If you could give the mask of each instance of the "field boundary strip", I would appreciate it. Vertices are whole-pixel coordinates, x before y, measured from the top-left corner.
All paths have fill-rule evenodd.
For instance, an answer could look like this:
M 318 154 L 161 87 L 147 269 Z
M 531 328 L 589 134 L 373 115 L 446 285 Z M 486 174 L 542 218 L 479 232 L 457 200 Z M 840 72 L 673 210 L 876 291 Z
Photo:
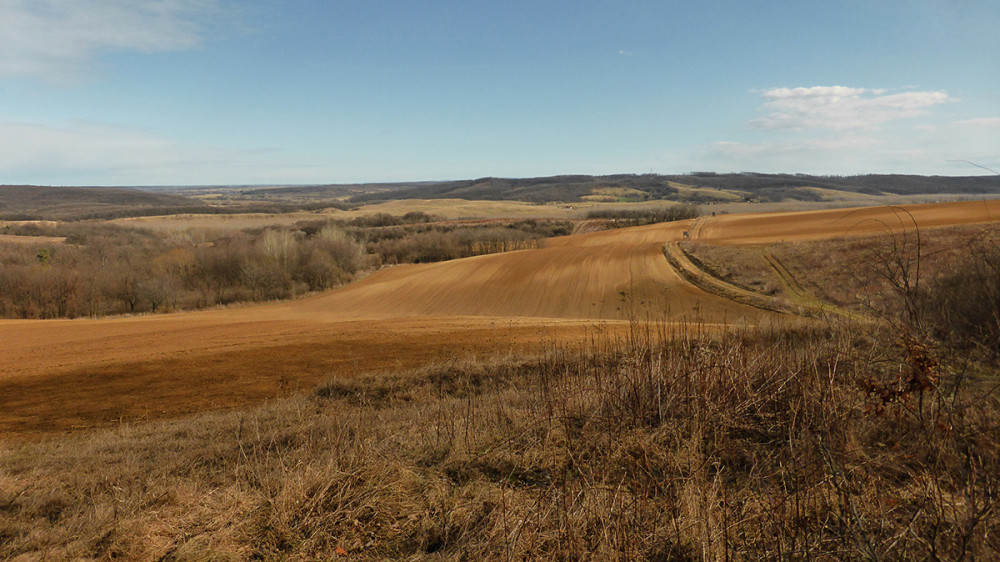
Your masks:
M 792 299 L 798 305 L 811 311 L 812 315 L 835 314 L 846 317 L 860 318 L 857 314 L 847 311 L 832 303 L 825 301 L 813 293 L 803 285 L 799 281 L 792 271 L 776 256 L 772 252 L 762 251 L 762 257 L 775 274 Z
M 808 309 L 789 306 L 775 299 L 737 286 L 716 277 L 696 265 L 681 247 L 678 242 L 668 242 L 662 246 L 662 252 L 666 260 L 673 270 L 685 281 L 706 292 L 737 303 L 772 312 L 792 314 L 807 316 L 811 315 Z

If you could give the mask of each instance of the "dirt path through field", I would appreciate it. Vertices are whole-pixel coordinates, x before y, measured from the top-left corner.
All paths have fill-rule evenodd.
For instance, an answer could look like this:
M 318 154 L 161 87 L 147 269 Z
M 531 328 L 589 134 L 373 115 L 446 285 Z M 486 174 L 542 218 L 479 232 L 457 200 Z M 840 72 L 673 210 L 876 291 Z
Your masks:
M 669 242 L 663 246 L 663 252 L 667 261 L 681 277 L 693 285 L 713 294 L 731 301 L 736 304 L 741 304 L 767 311 L 779 313 L 794 312 L 774 298 L 739 287 L 714 276 L 698 266 L 677 242 Z

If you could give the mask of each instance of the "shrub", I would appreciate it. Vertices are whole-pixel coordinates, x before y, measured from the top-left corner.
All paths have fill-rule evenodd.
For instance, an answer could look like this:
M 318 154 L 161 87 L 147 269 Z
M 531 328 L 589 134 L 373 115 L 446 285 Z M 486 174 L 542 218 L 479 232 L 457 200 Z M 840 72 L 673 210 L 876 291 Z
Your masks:
M 591 219 L 598 219 L 614 221 L 612 226 L 619 227 L 626 227 L 690 219 L 700 216 L 700 209 L 696 206 L 684 204 L 656 209 L 606 209 L 592 210 L 587 213 L 586 218 Z
M 963 349 L 979 348 L 986 351 L 995 358 L 1000 357 L 1000 245 L 995 241 L 976 240 L 970 247 L 963 261 L 950 272 L 935 279 L 929 283 L 921 301 L 923 315 L 929 331 L 940 340 Z

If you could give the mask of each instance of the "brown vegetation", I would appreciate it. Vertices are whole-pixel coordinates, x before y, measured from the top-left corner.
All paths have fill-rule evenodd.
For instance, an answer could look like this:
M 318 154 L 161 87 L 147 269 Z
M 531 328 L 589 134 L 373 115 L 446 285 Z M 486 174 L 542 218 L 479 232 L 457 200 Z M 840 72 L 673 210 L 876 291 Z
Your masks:
M 639 208 L 627 209 L 599 209 L 587 211 L 586 218 L 592 220 L 601 220 L 610 228 L 621 228 L 666 222 L 670 222 L 696 218 L 701 214 L 700 208 L 692 205 L 682 204 L 669 207 L 643 209 Z
M 898 175 L 824 176 L 749 173 L 727 174 L 698 172 L 687 175 L 625 174 L 602 176 L 572 175 L 515 179 L 490 177 L 459 181 L 369 185 L 347 200 L 357 203 L 398 199 L 460 198 L 482 200 L 517 200 L 541 203 L 555 201 L 572 202 L 596 198 L 609 199 L 606 194 L 616 194 L 615 199 L 642 200 L 668 200 L 694 204 L 701 204 L 730 201 L 734 199 L 757 202 L 794 200 L 803 201 L 819 201 L 825 199 L 816 188 L 839 193 L 883 196 L 889 194 L 904 195 L 933 193 L 996 194 L 1000 189 L 1000 178 L 993 176 L 954 177 Z M 273 194 L 303 195 L 306 190 L 312 198 L 344 193 L 344 186 L 316 186 L 305 189 L 293 187 L 269 191 Z
M 772 330 L 706 336 L 695 325 L 681 330 L 638 324 L 623 339 L 598 339 L 587 348 L 554 347 L 541 357 L 509 357 L 486 362 L 441 364 L 412 371 L 333 380 L 314 392 L 251 411 L 201 416 L 185 421 L 131 427 L 9 451 L 0 462 L 0 556 L 38 555 L 61 558 L 300 558 L 421 559 L 432 556 L 454 559 L 736 559 L 833 557 L 841 559 L 990 558 L 1000 553 L 996 512 L 1000 498 L 1000 408 L 985 378 L 967 375 L 962 365 L 905 339 L 886 346 L 886 335 L 849 329 L 776 326 Z
M 308 382 L 335 373 L 363 372 L 382 367 L 368 353 L 350 354 L 353 338 L 378 340 L 411 324 L 407 317 L 425 317 L 405 352 L 431 358 L 440 341 L 472 342 L 460 334 L 465 328 L 526 322 L 558 326 L 568 319 L 592 322 L 644 317 L 711 322 L 758 322 L 768 314 L 704 292 L 686 282 L 671 269 L 661 251 L 664 241 L 679 241 L 687 224 L 679 222 L 551 239 L 545 248 L 441 263 L 390 267 L 342 289 L 298 301 L 262 307 L 118 319 L 32 322 L 0 321 L 0 335 L 6 351 L 0 355 L 0 375 L 8 392 L 0 392 L 2 423 L 36 432 L 43 428 L 89 427 L 110 423 L 119 404 L 136 404 L 139 410 L 128 409 L 126 419 L 169 417 L 181 411 L 168 405 L 143 410 L 142 405 L 156 395 L 170 401 L 227 407 L 280 394 L 272 389 L 244 395 L 239 381 L 246 377 L 262 381 L 275 374 L 295 378 L 293 370 L 306 369 Z M 844 235 L 844 217 L 853 211 L 782 215 L 769 223 L 779 239 L 787 236 L 786 222 L 798 225 L 806 238 Z M 960 204 L 953 206 L 930 206 L 930 216 L 915 208 L 915 216 L 932 224 L 940 214 L 957 222 L 986 220 L 975 213 L 978 205 Z M 61 419 L 60 400 L 86 396 L 92 404 L 68 423 Z M 709 218 L 703 233 L 726 237 L 727 233 L 712 222 L 743 229 L 736 217 Z M 114 371 L 115 390 L 106 397 L 116 404 L 101 405 L 101 374 Z M 205 403 L 194 400 L 201 380 L 217 380 L 217 392 Z M 336 371 L 330 371 L 323 359 L 327 348 L 347 350 Z M 38 401 L 19 401 L 18 384 L 36 387 Z M 851 272 L 850 261 L 830 264 L 836 271 Z M 745 235 L 759 240 L 769 232 L 750 228 Z M 756 226 L 763 222 L 752 214 L 739 220 Z M 137 383 L 131 385 L 129 373 L 142 374 Z M 79 392 L 78 381 L 87 381 L 87 392 Z M 45 401 L 46 390 L 61 399 Z M 783 260 L 795 269 L 795 260 Z
M 34 245 L 0 243 L 0 316 L 11 318 L 51 318 L 166 311 L 205 307 L 242 301 L 266 301 L 326 289 L 350 280 L 366 263 L 361 245 L 335 228 L 322 229 L 309 236 L 284 229 L 222 233 L 195 233 L 167 236 L 140 229 L 95 224 L 75 223 L 33 230 L 63 234 L 66 243 Z
M 922 229 L 912 227 L 882 234 L 763 244 L 751 247 L 722 245 L 711 242 L 689 241 L 680 244 L 703 270 L 736 286 L 791 302 L 796 302 L 795 286 L 815 299 L 860 313 L 883 315 L 885 311 L 898 309 L 911 318 L 916 314 L 933 316 L 938 309 L 934 303 L 947 296 L 946 286 L 960 292 L 981 289 L 980 298 L 969 301 L 988 304 L 992 276 L 987 271 L 992 267 L 990 255 L 998 243 L 996 225 L 987 223 Z M 982 258 L 972 271 L 966 272 L 960 265 L 972 255 Z M 970 311 L 963 317 L 976 318 L 975 323 L 985 322 L 985 318 Z M 900 300 L 900 292 L 909 293 L 909 305 Z M 785 271 L 773 267 L 772 260 L 779 262 Z M 930 297 L 927 291 L 941 292 L 939 296 Z
M 166 190 L 96 187 L 65 187 L 0 185 L 0 219 L 12 221 L 35 220 L 71 220 L 106 219 L 191 213 L 216 214 L 251 213 L 275 213 L 334 208 L 348 208 L 342 202 L 330 199 L 301 202 L 290 200 L 278 200 L 260 201 L 253 198 L 228 198 L 214 200 L 212 204 L 189 196 L 181 190 L 170 193 Z
M 545 238 L 570 232 L 569 222 L 527 220 L 465 224 L 431 223 L 432 217 L 420 212 L 398 217 L 381 213 L 348 221 L 304 221 L 290 227 L 251 228 L 236 230 L 189 229 L 183 232 L 167 232 L 97 223 L 8 224 L 0 232 L 18 235 L 15 243 L 0 237 L 0 318 L 68 318 L 182 310 L 251 301 L 256 302 L 285 299 L 342 285 L 364 271 L 390 264 L 432 262 L 541 246 Z
M 18 444 L 8 439 L 0 455 L 0 557 L 178 559 L 318 558 L 399 559 L 990 559 L 999 555 L 1000 397 L 996 384 L 997 246 L 986 230 L 968 246 L 948 245 L 941 224 L 988 221 L 991 210 L 959 205 L 906 209 L 914 224 L 894 226 L 891 210 L 729 217 L 556 238 L 540 249 L 388 269 L 346 288 L 307 299 L 259 308 L 99 321 L 0 322 L 9 355 L 0 359 L 7 428 L 33 416 L 22 389 L 35 388 L 36 405 L 53 396 L 48 423 L 59 422 L 58 402 L 95 409 L 75 412 L 84 424 L 109 425 L 100 394 L 104 383 L 122 405 L 154 405 L 142 420 L 156 420 L 158 405 L 192 402 L 190 413 L 241 404 L 244 410 L 138 424 L 132 411 L 117 428 Z M 669 267 L 660 250 L 665 242 L 681 240 L 685 228 L 703 242 L 734 244 L 785 242 L 800 251 L 779 253 L 783 271 L 805 284 L 804 265 L 843 258 L 811 273 L 842 269 L 854 277 L 866 316 L 803 319 L 761 312 L 694 288 Z M 297 240 L 285 230 L 260 231 L 257 249 L 275 263 L 289 263 Z M 328 381 L 307 394 L 286 387 L 307 388 L 325 372 Z M 242 401 L 230 400 L 248 388 L 267 389 Z M 269 397 L 290 396 L 250 410 L 245 405 Z M 753 323 L 733 328 L 735 315 Z
M 570 234 L 573 224 L 569 221 L 526 219 L 522 220 L 453 221 L 432 222 L 433 218 L 423 213 L 408 213 L 402 217 L 380 214 L 356 218 L 344 224 L 347 230 L 366 242 L 367 251 L 378 258 L 379 263 L 386 264 L 413 263 L 428 263 L 481 255 L 542 247 L 546 238 Z

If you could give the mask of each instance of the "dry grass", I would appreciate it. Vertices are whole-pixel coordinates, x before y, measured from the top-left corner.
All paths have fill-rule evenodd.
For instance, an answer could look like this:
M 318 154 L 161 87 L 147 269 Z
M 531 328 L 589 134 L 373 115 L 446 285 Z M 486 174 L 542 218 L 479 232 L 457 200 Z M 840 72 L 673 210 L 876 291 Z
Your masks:
M 263 228 L 277 226 L 290 226 L 302 221 L 322 219 L 338 216 L 340 212 L 334 210 L 327 213 L 311 212 L 294 212 L 277 214 L 267 213 L 252 213 L 219 215 L 199 214 L 182 214 L 159 216 L 124 218 L 110 220 L 105 222 L 118 225 L 136 227 L 158 231 L 177 232 L 196 230 L 238 231 L 254 228 Z
M 1000 554 L 996 513 L 1000 492 L 1000 409 L 991 377 L 893 334 L 863 333 L 855 326 L 782 326 L 709 337 L 693 325 L 679 331 L 637 323 L 629 334 L 616 340 L 597 337 L 585 348 L 555 348 L 541 357 L 504 357 L 484 362 L 448 363 L 413 371 L 331 381 L 314 392 L 252 410 L 119 429 L 8 449 L 0 457 L 0 557 L 16 559 L 313 559 L 347 555 L 357 559 L 733 559 L 796 558 L 871 559 L 994 557 Z
M 15 244 L 42 245 L 57 245 L 65 243 L 66 237 L 32 236 L 10 235 L 0 234 L 0 244 L 10 243 Z
M 731 246 L 721 246 L 684 241 L 681 245 L 685 252 L 704 270 L 715 277 L 742 288 L 770 296 L 784 296 L 780 281 L 764 259 L 762 249 Z
M 446 220 L 469 219 L 514 219 L 547 218 L 569 219 L 577 217 L 580 213 L 563 205 L 548 204 L 544 205 L 510 201 L 472 201 L 453 199 L 437 200 L 402 200 L 362 206 L 356 209 L 345 211 L 335 209 L 313 212 L 297 212 L 277 214 L 255 213 L 220 215 L 186 214 L 118 219 L 112 222 L 156 230 L 177 231 L 197 229 L 241 230 L 249 228 L 262 228 L 270 226 L 290 226 L 298 222 L 314 220 L 337 220 L 348 221 L 381 213 L 400 215 L 410 212 L 424 212 Z
M 797 201 L 793 200 L 778 202 L 749 202 L 715 203 L 705 205 L 705 210 L 721 213 L 772 212 L 791 212 L 854 207 L 893 205 L 907 205 L 942 202 L 994 199 L 994 195 L 947 194 L 892 195 L 872 196 L 858 193 L 840 192 L 832 192 L 815 188 L 808 188 L 809 191 L 819 194 L 824 200 L 818 201 Z
M 736 286 L 778 298 L 793 299 L 788 286 L 768 263 L 764 255 L 771 255 L 787 266 L 795 281 L 816 297 L 838 306 L 857 310 L 888 309 L 899 304 L 889 302 L 889 289 L 873 267 L 896 247 L 905 254 L 904 259 L 915 262 L 918 256 L 916 252 L 917 232 L 912 228 L 903 233 L 823 240 L 789 242 L 747 247 L 737 247 L 685 241 L 682 246 L 707 272 Z M 995 225 L 975 224 L 924 229 L 920 233 L 920 259 L 922 283 L 954 271 L 972 247 L 987 238 L 998 238 Z
M 0 559 L 242 560 L 247 559 L 565 559 L 570 560 L 891 559 L 994 559 L 1000 557 L 1000 388 L 996 356 L 970 354 L 927 339 L 905 322 L 800 321 L 796 324 L 767 324 L 725 332 L 696 325 L 632 323 L 625 332 L 596 331 L 588 344 L 576 347 L 552 343 L 539 355 L 511 355 L 331 380 L 313 391 L 249 409 L 134 425 L 0 448 Z M 826 270 L 862 278 L 863 261 L 891 255 L 859 239 L 828 246 L 790 244 L 781 261 L 821 289 L 838 283 L 821 279 Z M 924 245 L 927 275 L 946 270 L 958 254 L 953 240 L 941 230 Z

